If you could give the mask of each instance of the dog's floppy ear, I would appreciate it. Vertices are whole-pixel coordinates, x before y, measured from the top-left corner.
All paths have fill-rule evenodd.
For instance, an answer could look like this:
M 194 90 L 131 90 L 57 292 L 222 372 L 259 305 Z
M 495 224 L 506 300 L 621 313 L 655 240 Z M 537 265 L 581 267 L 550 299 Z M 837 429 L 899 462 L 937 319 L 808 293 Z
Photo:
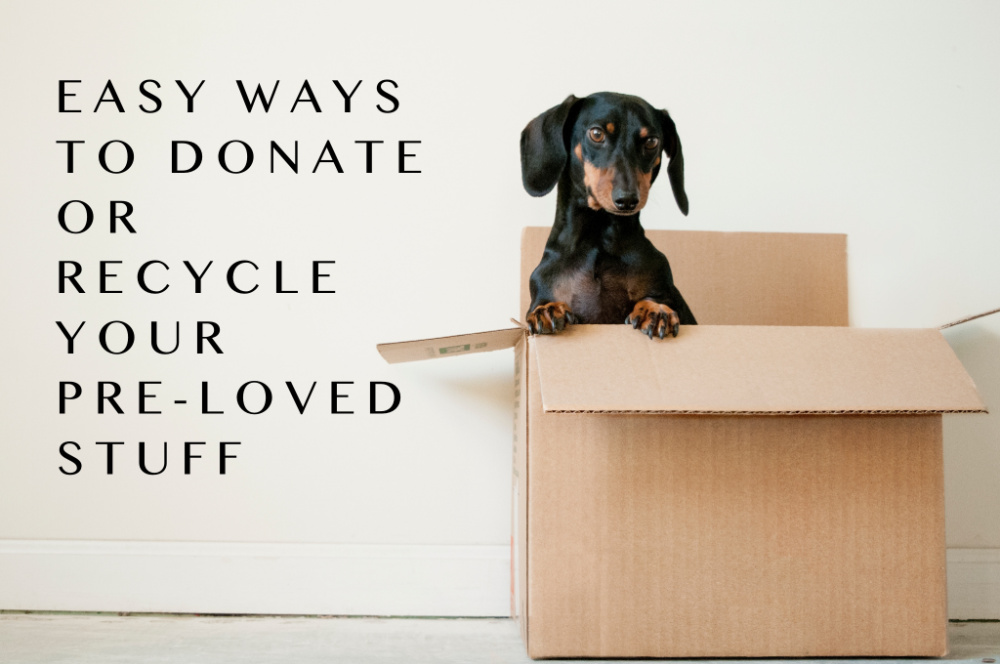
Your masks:
M 684 215 L 688 214 L 689 208 L 687 196 L 684 187 L 684 162 L 680 139 L 674 122 L 665 109 L 659 112 L 661 125 L 664 136 L 663 148 L 670 160 L 667 169 L 668 176 L 677 204 Z
M 542 196 L 550 192 L 558 181 L 567 161 L 568 153 L 564 137 L 564 128 L 572 108 L 578 100 L 574 95 L 570 95 L 561 104 L 546 111 L 531 121 L 522 132 L 520 146 L 523 186 L 531 196 Z

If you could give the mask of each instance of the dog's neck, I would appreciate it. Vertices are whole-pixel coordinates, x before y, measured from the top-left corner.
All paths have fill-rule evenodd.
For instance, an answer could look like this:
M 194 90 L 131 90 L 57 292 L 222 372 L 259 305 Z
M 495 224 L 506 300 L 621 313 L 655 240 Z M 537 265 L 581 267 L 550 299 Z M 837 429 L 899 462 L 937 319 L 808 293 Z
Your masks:
M 618 248 L 624 239 L 643 233 L 638 212 L 632 215 L 615 215 L 602 209 L 594 210 L 587 203 L 587 191 L 574 182 L 568 173 L 564 173 L 560 179 L 557 189 L 557 204 L 555 218 L 549 242 L 555 241 L 562 250 L 571 252 L 586 251 L 597 248 L 613 254 L 619 254 Z

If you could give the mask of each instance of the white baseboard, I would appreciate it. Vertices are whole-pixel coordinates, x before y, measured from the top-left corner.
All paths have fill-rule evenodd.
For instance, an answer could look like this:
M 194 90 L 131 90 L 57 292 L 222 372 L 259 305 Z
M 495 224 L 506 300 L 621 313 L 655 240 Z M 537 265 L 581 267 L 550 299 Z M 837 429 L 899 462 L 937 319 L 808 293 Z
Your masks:
M 509 546 L 360 545 L 27 540 L 0 540 L 0 610 L 21 610 L 141 612 L 431 616 L 505 616 L 509 614 Z
M 31 540 L 0 540 L 0 610 L 23 610 L 197 613 L 434 616 L 506 616 L 509 611 L 510 574 L 509 547 L 501 545 L 361 545 Z M 1000 549 L 948 549 L 949 618 L 956 619 L 1000 619 Z
M 1000 549 L 949 549 L 947 553 L 949 616 L 952 620 L 971 619 L 981 619 L 1000 620 Z

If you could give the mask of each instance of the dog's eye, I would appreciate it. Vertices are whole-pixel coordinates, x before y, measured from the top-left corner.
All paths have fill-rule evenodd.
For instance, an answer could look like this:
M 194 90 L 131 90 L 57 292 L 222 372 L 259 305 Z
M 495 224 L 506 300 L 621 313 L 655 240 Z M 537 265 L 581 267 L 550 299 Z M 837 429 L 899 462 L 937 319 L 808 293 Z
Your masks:
M 655 137 L 650 137 L 646 139 L 644 144 L 644 148 L 651 151 L 657 149 L 659 146 L 659 139 Z
M 596 143 L 602 143 L 605 139 L 605 134 L 604 130 L 598 127 L 594 127 L 589 130 L 589 135 L 590 139 Z

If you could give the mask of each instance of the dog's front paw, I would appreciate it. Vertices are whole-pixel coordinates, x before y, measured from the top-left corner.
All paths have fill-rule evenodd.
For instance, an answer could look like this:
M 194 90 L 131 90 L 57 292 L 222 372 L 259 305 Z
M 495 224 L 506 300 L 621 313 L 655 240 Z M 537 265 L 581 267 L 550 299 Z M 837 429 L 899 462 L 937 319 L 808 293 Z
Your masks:
M 539 305 L 526 316 L 526 322 L 532 334 L 550 334 L 563 330 L 567 324 L 577 323 L 579 320 L 566 303 L 562 302 L 551 302 Z
M 647 299 L 637 302 L 631 314 L 626 318 L 625 323 L 630 325 L 644 333 L 651 339 L 656 335 L 661 339 L 668 335 L 676 337 L 679 331 L 679 318 L 676 312 L 665 305 Z

